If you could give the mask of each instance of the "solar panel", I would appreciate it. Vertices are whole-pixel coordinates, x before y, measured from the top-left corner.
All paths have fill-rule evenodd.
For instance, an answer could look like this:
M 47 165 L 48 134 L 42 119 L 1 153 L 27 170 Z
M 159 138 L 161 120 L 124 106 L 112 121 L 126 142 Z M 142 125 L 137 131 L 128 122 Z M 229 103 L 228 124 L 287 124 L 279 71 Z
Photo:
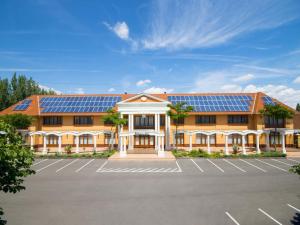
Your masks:
M 188 96 L 184 95 L 180 96 L 174 96 L 168 96 L 168 101 L 169 101 L 173 104 L 179 103 L 180 102 L 184 102 L 188 105 L 193 107 L 195 112 L 229 112 L 227 111 L 234 112 L 246 112 L 250 110 L 250 106 L 253 100 L 251 96 L 247 95 L 215 95 L 193 96 Z
M 263 96 L 262 98 L 264 102 L 264 105 L 274 105 L 277 103 L 275 102 L 274 102 L 272 98 L 268 96 Z
M 25 111 L 30 105 L 32 101 L 31 99 L 26 99 L 24 100 L 19 104 L 15 106 L 14 111 Z
M 40 99 L 40 107 L 43 108 L 41 112 L 44 113 L 68 113 L 77 112 L 81 113 L 96 112 L 105 112 L 109 109 L 115 106 L 117 102 L 122 101 L 121 96 L 84 96 L 64 97 L 58 96 L 56 97 L 44 97 Z

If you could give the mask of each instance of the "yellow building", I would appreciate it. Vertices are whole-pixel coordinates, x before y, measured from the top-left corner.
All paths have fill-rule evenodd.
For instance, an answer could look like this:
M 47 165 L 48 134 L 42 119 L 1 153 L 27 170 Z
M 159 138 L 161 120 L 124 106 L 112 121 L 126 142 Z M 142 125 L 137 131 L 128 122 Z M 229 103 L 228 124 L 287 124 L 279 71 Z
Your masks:
M 113 145 L 118 148 L 122 157 L 131 152 L 157 152 L 159 156 L 164 156 L 164 151 L 173 148 L 176 143 L 180 148 L 188 150 L 201 148 L 209 152 L 222 150 L 226 155 L 232 151 L 232 145 L 238 145 L 243 154 L 252 151 L 268 150 L 274 143 L 285 152 L 287 148 L 298 147 L 297 136 L 300 127 L 295 127 L 299 122 L 299 113 L 292 120 L 275 120 L 271 118 L 262 118 L 259 111 L 266 104 L 280 104 L 290 108 L 261 92 L 254 93 L 182 94 L 150 94 L 80 95 L 32 96 L 2 111 L 1 114 L 7 114 L 20 113 L 30 115 L 35 118 L 34 122 L 24 134 L 27 142 L 31 148 L 44 153 L 51 152 L 62 152 L 65 147 L 71 145 L 74 152 L 102 151 Z M 183 102 L 193 106 L 193 110 L 185 120 L 178 121 L 178 130 L 176 135 L 174 121 L 166 114 L 169 109 L 168 104 L 173 104 Z M 117 128 L 116 135 L 111 135 L 116 131 L 112 125 L 104 123 L 103 118 L 109 108 L 114 108 L 122 117 L 126 118 L 128 122 L 126 126 Z M 273 132 L 276 125 L 278 132 Z

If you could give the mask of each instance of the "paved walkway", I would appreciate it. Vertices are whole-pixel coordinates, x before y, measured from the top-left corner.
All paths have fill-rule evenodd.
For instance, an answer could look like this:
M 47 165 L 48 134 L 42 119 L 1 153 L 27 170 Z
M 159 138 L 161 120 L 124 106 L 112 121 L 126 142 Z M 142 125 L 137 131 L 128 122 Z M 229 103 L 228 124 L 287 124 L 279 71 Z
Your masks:
M 127 156 L 125 157 L 120 157 L 120 156 L 119 152 L 116 152 L 115 154 L 108 158 L 108 160 L 176 160 L 176 159 L 172 153 L 168 151 L 165 151 L 165 157 L 158 157 L 158 155 L 156 154 L 127 154 Z

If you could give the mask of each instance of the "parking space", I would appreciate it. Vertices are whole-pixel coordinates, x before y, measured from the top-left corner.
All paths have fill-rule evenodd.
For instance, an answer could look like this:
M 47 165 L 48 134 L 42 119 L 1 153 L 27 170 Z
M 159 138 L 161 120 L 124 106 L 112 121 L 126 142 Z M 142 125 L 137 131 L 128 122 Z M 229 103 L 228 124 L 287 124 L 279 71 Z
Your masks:
M 179 159 L 175 161 L 109 161 L 105 159 L 39 159 L 34 162 L 33 167 L 36 170 L 37 174 L 65 174 L 74 173 L 79 174 L 104 173 L 181 173 L 192 174 L 199 173 L 205 176 L 213 175 L 218 176 L 233 176 L 237 175 L 246 176 L 253 174 L 267 173 L 271 174 L 282 173 L 289 173 L 288 171 L 291 166 L 296 164 L 297 160 L 291 159 L 274 158 L 270 159 L 214 159 L 199 158 L 195 159 Z
M 148 225 L 157 224 L 161 225 L 228 224 L 248 225 L 253 224 L 300 224 L 300 188 L 300 180 L 298 176 L 288 172 L 290 166 L 296 164 L 298 159 L 269 158 L 251 159 L 212 159 L 199 158 L 195 159 L 179 159 L 175 161 L 112 161 L 104 159 L 39 159 L 34 162 L 33 167 L 38 173 L 25 180 L 26 190 L 15 195 L 0 195 L 1 205 L 4 209 L 10 224 L 23 225 L 70 224 L 74 225 L 89 224 L 129 224 L 134 225 L 143 224 Z

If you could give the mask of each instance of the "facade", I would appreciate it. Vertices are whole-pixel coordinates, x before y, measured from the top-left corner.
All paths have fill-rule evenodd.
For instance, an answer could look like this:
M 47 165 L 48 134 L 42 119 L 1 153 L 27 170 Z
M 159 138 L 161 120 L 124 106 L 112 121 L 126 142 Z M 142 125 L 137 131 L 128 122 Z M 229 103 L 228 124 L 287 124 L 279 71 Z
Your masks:
M 299 128 L 299 113 L 294 119 L 285 121 L 281 120 L 276 121 L 272 118 L 262 118 L 259 111 L 266 104 L 284 104 L 262 93 L 237 93 L 199 94 L 126 94 L 82 95 L 32 96 L 4 110 L 0 114 L 7 114 L 20 113 L 33 116 L 35 120 L 28 130 L 22 132 L 27 143 L 34 150 L 44 152 L 62 152 L 66 146 L 71 146 L 74 152 L 102 151 L 111 146 L 118 148 L 122 157 L 128 153 L 155 152 L 163 158 L 165 151 L 173 148 L 176 143 L 179 148 L 188 150 L 201 148 L 209 152 L 216 151 L 222 151 L 226 154 L 230 154 L 233 145 L 238 145 L 243 154 L 253 151 L 259 152 L 268 149 L 275 144 L 285 152 L 287 148 L 299 147 Z M 168 104 L 173 104 L 183 101 L 194 108 L 187 118 L 178 122 L 178 131 L 176 136 L 174 121 L 166 114 L 169 109 Z M 127 119 L 128 123 L 115 131 L 114 127 L 110 124 L 104 123 L 103 117 L 111 107 L 119 112 L 122 117 Z M 279 127 L 276 134 L 272 128 Z

